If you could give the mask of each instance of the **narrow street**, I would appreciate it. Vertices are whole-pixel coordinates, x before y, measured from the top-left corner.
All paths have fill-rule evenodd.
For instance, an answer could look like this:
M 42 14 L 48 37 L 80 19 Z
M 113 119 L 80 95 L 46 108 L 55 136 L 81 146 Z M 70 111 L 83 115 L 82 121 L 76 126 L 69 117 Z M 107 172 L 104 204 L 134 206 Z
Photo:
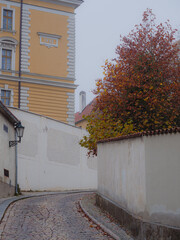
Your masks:
M 89 220 L 84 215 L 79 208 L 78 202 L 83 196 L 83 194 L 79 194 L 68 194 L 50 195 L 30 198 L 23 200 L 18 201 L 12 204 L 8 209 L 0 225 L 1 240 L 92 240 L 98 239 L 107 240 L 105 239 L 112 240 L 112 238 L 110 237 Z

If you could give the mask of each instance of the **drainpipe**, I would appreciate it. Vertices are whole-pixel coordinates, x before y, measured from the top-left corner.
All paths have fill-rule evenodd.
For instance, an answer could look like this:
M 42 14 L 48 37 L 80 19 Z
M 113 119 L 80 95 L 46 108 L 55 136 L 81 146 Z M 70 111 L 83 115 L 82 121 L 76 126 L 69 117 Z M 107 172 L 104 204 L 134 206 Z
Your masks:
M 21 106 L 21 52 L 22 36 L 22 14 L 23 4 L 23 0 L 21 0 L 20 11 L 20 28 L 19 43 L 19 75 L 18 90 L 18 108 L 22 107 Z
M 15 194 L 18 195 L 18 157 L 17 144 L 15 146 Z M 15 139 L 17 142 L 17 133 L 15 130 Z

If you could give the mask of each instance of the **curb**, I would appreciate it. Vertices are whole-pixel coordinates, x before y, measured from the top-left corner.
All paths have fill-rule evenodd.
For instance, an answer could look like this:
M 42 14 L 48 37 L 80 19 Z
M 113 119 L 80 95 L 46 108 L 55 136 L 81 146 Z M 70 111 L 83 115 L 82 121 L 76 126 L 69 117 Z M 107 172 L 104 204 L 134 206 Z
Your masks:
M 12 203 L 22 199 L 28 198 L 30 196 L 22 196 L 20 197 L 13 197 L 9 199 L 3 201 L 0 205 L 0 224 L 2 220 L 7 209 Z
M 103 224 L 96 219 L 90 214 L 86 211 L 82 205 L 81 199 L 79 202 L 80 207 L 85 214 L 96 224 L 99 226 L 100 226 L 101 229 L 107 233 L 116 240 L 121 240 L 119 236 L 118 236 L 113 232 L 109 229 Z

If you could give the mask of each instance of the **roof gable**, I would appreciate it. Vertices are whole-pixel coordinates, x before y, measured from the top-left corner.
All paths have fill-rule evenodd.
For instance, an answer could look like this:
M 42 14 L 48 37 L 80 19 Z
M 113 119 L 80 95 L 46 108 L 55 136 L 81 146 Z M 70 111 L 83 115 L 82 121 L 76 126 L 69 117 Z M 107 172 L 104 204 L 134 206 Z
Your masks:
M 2 114 L 13 126 L 19 122 L 20 122 L 12 113 L 2 102 L 1 100 L 0 102 L 0 113 L 2 113 Z

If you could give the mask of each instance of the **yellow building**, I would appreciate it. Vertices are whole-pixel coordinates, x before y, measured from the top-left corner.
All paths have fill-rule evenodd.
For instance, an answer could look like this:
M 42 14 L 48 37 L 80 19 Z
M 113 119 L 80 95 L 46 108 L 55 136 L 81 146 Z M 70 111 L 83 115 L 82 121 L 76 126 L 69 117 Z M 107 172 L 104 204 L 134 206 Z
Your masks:
M 0 3 L 0 100 L 8 106 L 19 107 L 19 108 L 47 116 L 70 124 L 74 124 L 74 94 L 76 87 L 74 83 L 75 79 L 75 10 L 82 2 L 82 0 L 1 0 Z

